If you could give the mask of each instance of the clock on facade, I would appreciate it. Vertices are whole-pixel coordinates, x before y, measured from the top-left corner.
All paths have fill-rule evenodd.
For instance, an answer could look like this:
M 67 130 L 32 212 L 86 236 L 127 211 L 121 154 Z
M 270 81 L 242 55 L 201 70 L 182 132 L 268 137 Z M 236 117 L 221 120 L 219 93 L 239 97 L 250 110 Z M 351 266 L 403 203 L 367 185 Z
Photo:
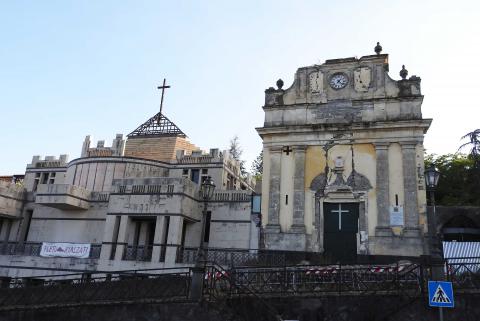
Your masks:
M 330 81 L 329 82 L 330 86 L 334 89 L 341 89 L 345 87 L 348 83 L 348 78 L 346 74 L 342 73 L 336 73 L 330 77 Z

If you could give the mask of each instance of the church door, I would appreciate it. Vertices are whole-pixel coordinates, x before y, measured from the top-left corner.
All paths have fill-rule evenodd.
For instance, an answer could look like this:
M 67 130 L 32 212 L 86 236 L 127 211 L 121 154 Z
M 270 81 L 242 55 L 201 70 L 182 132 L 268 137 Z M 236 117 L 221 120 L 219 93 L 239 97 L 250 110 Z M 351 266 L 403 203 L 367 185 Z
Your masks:
M 335 260 L 344 263 L 355 262 L 357 251 L 357 237 L 358 229 L 359 207 L 358 203 L 324 203 L 324 244 L 325 254 Z

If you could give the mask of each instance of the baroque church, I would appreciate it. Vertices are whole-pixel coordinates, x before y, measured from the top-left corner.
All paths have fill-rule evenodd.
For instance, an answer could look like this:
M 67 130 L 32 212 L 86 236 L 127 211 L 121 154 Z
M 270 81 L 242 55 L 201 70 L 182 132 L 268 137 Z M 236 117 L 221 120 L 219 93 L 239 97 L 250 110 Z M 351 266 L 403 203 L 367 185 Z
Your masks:
M 324 64 L 298 68 L 291 86 L 285 89 L 282 79 L 265 91 L 264 126 L 256 129 L 263 142 L 263 176 L 260 195 L 254 192 L 255 181 L 240 174 L 240 164 L 228 152 L 213 148 L 205 153 L 188 140 L 186 134 L 160 111 L 124 138 L 119 133 L 108 148 L 102 140 L 93 148 L 90 135 L 83 142 L 80 158 L 68 161 L 68 155 L 40 157 L 36 155 L 27 166 L 23 182 L 10 183 L 0 182 L 1 243 L 0 265 L 12 267 L 0 269 L 3 276 L 43 275 L 46 269 L 71 268 L 94 271 L 185 266 L 195 263 L 196 250 L 201 243 L 217 258 L 241 254 L 250 259 L 262 251 L 292 251 L 322 253 L 335 259 L 348 260 L 358 255 L 383 255 L 416 256 L 428 254 L 425 186 L 423 176 L 423 139 L 432 119 L 422 119 L 420 77 L 410 76 L 404 67 L 398 81 L 389 77 L 388 57 L 377 44 L 375 55 L 327 60 Z M 205 213 L 199 191 L 209 176 L 217 187 Z M 43 271 L 24 269 L 34 266 Z
M 390 255 L 420 255 L 428 253 L 425 237 L 427 231 L 423 140 L 432 120 L 422 118 L 421 107 L 423 99 L 420 88 L 420 77 L 410 76 L 405 68 L 400 71 L 401 80 L 393 80 L 389 75 L 388 54 L 381 54 L 381 47 L 377 44 L 375 55 L 329 60 L 322 64 L 299 68 L 290 87 L 284 90 L 282 80 L 277 80 L 277 88 L 270 87 L 265 92 L 265 117 L 264 126 L 256 129 L 263 140 L 264 167 L 262 191 L 262 209 L 264 229 L 264 246 L 269 249 L 320 252 L 337 257 L 347 258 L 359 254 Z

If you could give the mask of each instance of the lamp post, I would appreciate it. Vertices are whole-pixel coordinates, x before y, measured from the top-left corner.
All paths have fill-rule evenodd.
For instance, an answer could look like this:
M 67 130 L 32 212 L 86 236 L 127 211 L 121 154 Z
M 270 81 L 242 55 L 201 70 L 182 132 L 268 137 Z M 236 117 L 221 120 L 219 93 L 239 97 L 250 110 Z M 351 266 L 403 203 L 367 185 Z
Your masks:
M 199 194 L 204 204 L 202 214 L 202 226 L 200 239 L 200 243 L 198 249 L 196 258 L 195 265 L 192 269 L 192 280 L 191 284 L 189 297 L 193 300 L 199 301 L 202 297 L 203 286 L 203 282 L 205 271 L 205 254 L 204 245 L 205 231 L 207 216 L 207 212 L 208 202 L 213 196 L 215 188 L 212 178 L 209 175 L 202 183 L 200 187 L 200 192 Z
M 440 239 L 439 235 L 437 232 L 436 211 L 435 208 L 435 195 L 434 195 L 441 173 L 432 165 L 425 170 L 425 174 L 426 188 L 430 195 L 431 204 L 432 208 L 432 218 L 433 231 L 429 233 L 431 233 L 432 242 L 431 251 L 432 258 L 435 265 L 432 269 L 432 275 L 434 279 L 439 280 L 443 280 L 445 276 L 444 277 L 443 260 L 443 246 Z M 439 320 L 443 321 L 443 309 L 441 306 L 439 309 Z
M 435 192 L 441 173 L 432 165 L 425 170 L 425 174 L 426 188 L 429 193 L 432 209 L 432 214 L 431 218 L 433 227 L 433 231 L 431 231 L 432 243 L 432 249 L 431 247 L 432 255 L 436 258 L 443 258 L 443 253 L 442 246 L 440 242 L 440 238 L 437 232 L 437 222 L 435 204 Z

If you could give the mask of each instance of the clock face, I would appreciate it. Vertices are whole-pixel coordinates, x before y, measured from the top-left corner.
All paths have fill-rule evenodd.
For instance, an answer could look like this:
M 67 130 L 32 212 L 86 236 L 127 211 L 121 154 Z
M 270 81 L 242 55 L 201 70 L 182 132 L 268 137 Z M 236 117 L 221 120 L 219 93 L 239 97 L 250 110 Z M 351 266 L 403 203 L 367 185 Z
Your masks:
M 335 74 L 331 77 L 329 82 L 330 86 L 334 89 L 341 89 L 345 87 L 348 83 L 348 77 L 343 73 L 338 73 L 336 74 Z

